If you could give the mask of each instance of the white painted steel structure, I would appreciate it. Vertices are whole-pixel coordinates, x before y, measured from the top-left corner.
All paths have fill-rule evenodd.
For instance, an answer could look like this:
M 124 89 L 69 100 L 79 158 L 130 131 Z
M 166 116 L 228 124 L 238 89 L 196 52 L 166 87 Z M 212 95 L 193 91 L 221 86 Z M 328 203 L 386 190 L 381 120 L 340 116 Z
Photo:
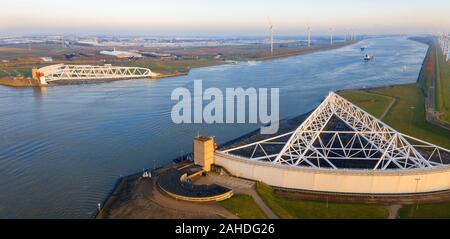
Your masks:
M 445 161 L 450 155 L 449 150 L 398 132 L 358 107 L 331 91 L 326 99 L 322 102 L 296 130 L 291 132 L 245 145 L 221 151 L 219 153 L 230 155 L 244 149 L 252 151 L 250 157 L 235 156 L 252 161 L 263 161 L 275 165 L 286 165 L 296 167 L 329 168 L 337 169 L 336 160 L 365 160 L 373 162 L 371 170 L 414 169 L 421 169 L 445 166 Z M 347 125 L 352 130 L 328 130 L 327 127 L 333 116 Z M 283 146 L 280 152 L 268 153 L 270 147 L 279 147 Z M 289 137 L 287 141 L 282 141 L 287 138 Z
M 450 36 L 445 34 L 441 34 L 441 36 L 439 38 L 439 44 L 446 60 L 447 61 L 449 61 L 450 59 Z
M 72 65 L 58 64 L 43 67 L 38 70 L 38 72 L 44 75 L 39 78 L 44 78 L 44 82 L 49 82 L 61 80 L 85 80 L 108 79 L 124 79 L 147 78 L 152 76 L 152 73 L 150 69 L 137 67 L 129 67 L 113 66 L 109 64 L 106 64 L 102 66 L 82 65 Z
M 224 167 L 234 176 L 260 181 L 272 186 L 291 189 L 324 192 L 362 194 L 390 194 L 400 195 L 407 194 L 426 193 L 450 190 L 450 151 L 446 149 L 398 132 L 369 114 L 331 91 L 328 96 L 308 117 L 296 130 L 280 135 L 245 145 L 228 149 L 215 151 L 214 164 Z M 341 162 L 364 162 L 363 166 L 371 165 L 373 167 L 348 167 Z
M 399 170 L 356 170 L 324 168 L 300 167 L 270 163 L 261 161 L 253 161 L 237 156 L 220 152 L 215 152 L 215 164 L 223 167 L 234 176 L 260 181 L 272 186 L 289 189 L 339 193 L 372 194 L 393 194 L 400 195 L 405 194 L 426 193 L 450 190 L 450 166 L 419 169 Z

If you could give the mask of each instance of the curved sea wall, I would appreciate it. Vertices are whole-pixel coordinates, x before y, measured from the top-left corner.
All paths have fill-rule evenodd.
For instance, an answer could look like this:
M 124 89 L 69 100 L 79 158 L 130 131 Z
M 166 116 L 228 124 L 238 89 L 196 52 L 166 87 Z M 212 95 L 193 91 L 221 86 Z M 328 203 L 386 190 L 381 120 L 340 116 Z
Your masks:
M 315 191 L 341 193 L 370 194 L 400 194 L 423 193 L 450 190 L 450 166 L 430 169 L 392 170 L 383 171 L 361 170 L 344 170 L 324 169 L 304 168 L 280 165 L 257 161 L 252 161 L 235 156 L 219 152 L 215 152 L 215 164 L 226 168 L 229 172 L 235 176 L 263 182 L 269 185 L 282 188 Z

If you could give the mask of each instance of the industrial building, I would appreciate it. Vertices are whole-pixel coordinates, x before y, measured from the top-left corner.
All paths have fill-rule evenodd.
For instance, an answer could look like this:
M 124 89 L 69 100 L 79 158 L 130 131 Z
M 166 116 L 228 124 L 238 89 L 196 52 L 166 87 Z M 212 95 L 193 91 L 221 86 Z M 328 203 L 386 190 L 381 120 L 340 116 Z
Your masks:
M 100 51 L 100 54 L 112 56 L 119 58 L 141 58 L 142 56 L 142 55 L 136 52 L 120 51 L 116 51 L 115 47 L 113 51 Z

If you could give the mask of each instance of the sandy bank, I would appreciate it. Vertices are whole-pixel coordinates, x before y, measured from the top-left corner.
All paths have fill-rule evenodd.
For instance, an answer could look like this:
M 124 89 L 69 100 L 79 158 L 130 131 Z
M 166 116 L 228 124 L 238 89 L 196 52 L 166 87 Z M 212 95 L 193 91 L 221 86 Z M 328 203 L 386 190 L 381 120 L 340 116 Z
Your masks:
M 38 86 L 37 82 L 31 78 L 17 77 L 4 77 L 0 78 L 0 85 L 2 85 L 14 87 L 31 87 Z

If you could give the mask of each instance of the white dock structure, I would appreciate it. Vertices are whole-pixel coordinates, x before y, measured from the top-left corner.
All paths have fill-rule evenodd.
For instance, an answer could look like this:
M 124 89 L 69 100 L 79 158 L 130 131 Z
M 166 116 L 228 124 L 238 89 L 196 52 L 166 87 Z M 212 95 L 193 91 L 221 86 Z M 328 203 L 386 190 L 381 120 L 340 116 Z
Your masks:
M 66 80 L 82 81 L 95 80 L 102 80 L 125 79 L 150 78 L 154 74 L 150 69 L 146 68 L 136 67 L 131 67 L 113 66 L 110 64 L 106 64 L 102 66 L 84 65 L 75 65 L 57 64 L 43 67 L 37 70 L 37 76 L 38 76 L 40 85 L 45 85 L 50 82 Z

